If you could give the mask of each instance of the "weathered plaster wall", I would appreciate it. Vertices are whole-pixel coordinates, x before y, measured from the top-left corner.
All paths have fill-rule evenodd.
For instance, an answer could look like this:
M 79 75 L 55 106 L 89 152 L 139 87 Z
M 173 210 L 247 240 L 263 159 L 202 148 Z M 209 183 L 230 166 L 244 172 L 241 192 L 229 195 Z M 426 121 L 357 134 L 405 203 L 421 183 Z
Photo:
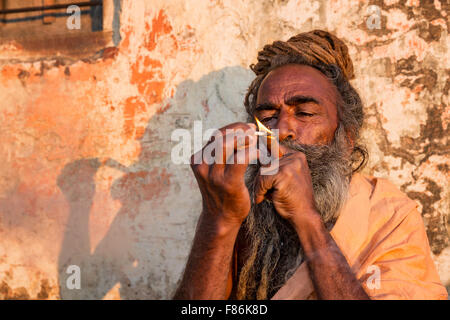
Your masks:
M 371 1 L 381 9 L 381 29 L 367 29 L 368 2 L 327 0 L 305 1 L 260 0 L 244 1 L 123 0 L 120 20 L 122 40 L 117 49 L 111 48 L 95 59 L 80 61 L 58 59 L 24 62 L 3 62 L 0 67 L 0 298 L 123 298 L 168 298 L 174 290 L 187 256 L 200 208 L 200 196 L 188 165 L 176 165 L 171 162 L 171 132 L 176 128 L 192 128 L 193 120 L 202 120 L 205 129 L 244 119 L 242 98 L 252 77 L 247 65 L 255 61 L 257 51 L 266 43 L 315 28 L 328 29 L 347 41 L 355 65 L 357 78 L 354 82 L 365 102 L 368 117 L 364 137 L 372 154 L 366 173 L 389 178 L 411 197 L 419 202 L 442 281 L 450 286 L 449 209 L 449 90 L 450 86 L 448 1 L 395 0 Z M 71 263 L 81 267 L 81 290 L 68 290 L 66 269 Z M 11 50 L 11 44 L 2 43 L 0 48 Z M 13 47 L 19 60 L 22 49 Z

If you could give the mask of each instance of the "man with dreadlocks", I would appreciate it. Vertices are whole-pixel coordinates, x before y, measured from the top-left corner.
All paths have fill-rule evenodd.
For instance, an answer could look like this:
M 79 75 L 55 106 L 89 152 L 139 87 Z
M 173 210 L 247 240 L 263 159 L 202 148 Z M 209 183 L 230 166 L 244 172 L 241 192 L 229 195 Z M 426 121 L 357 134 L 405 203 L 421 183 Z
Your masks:
M 219 130 L 224 136 L 223 150 L 231 146 L 233 159 L 245 159 L 244 163 L 234 162 L 197 163 L 193 160 L 191 165 L 203 198 L 203 210 L 199 219 L 191 253 L 180 285 L 173 298 L 180 299 L 447 299 L 447 293 L 440 280 L 432 260 L 423 222 L 414 202 L 386 180 L 363 175 L 358 172 L 366 163 L 367 153 L 359 141 L 359 134 L 363 121 L 363 105 L 358 94 L 348 81 L 354 78 L 352 63 L 346 45 L 339 39 L 326 31 L 317 30 L 296 35 L 287 41 L 276 41 L 259 52 L 257 64 L 250 66 L 257 76 L 249 88 L 244 102 L 250 123 L 233 123 Z M 256 144 L 254 119 L 255 115 L 268 128 L 278 130 L 280 153 L 278 171 L 273 174 L 261 174 L 262 164 L 254 165 L 252 155 L 245 152 Z M 225 139 L 229 129 L 241 129 L 250 132 L 245 141 L 235 138 Z

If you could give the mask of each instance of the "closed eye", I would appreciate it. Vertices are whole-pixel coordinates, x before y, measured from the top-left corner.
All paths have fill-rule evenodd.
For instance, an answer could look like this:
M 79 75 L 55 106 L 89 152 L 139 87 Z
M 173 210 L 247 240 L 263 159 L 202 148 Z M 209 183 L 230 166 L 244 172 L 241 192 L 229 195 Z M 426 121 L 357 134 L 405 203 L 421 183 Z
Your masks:
M 262 118 L 261 122 L 265 123 L 273 119 L 276 119 L 276 116 L 270 116 L 268 117 Z
M 299 116 L 306 117 L 310 117 L 314 116 L 314 114 L 305 112 L 298 112 L 297 115 Z

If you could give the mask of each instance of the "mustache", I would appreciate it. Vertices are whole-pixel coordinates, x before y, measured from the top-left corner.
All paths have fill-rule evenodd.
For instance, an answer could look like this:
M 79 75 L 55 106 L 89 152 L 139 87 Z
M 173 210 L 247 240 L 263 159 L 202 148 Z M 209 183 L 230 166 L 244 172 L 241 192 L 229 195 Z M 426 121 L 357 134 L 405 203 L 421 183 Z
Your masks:
M 280 140 L 279 144 L 284 146 L 292 150 L 297 151 L 304 152 L 308 152 L 314 150 L 319 150 L 317 149 L 324 150 L 330 147 L 328 145 L 312 144 L 303 144 L 298 142 L 291 138 L 285 138 L 287 139 Z
M 314 160 L 321 158 L 325 155 L 333 153 L 333 155 L 337 154 L 341 154 L 341 151 L 337 152 L 336 147 L 335 149 L 334 143 L 330 145 L 312 144 L 303 144 L 296 141 L 291 138 L 287 138 L 279 142 L 279 144 L 295 152 L 301 152 L 306 155 L 307 159 Z
M 345 153 L 343 149 L 343 143 L 339 144 L 336 139 L 329 145 L 313 144 L 315 145 L 300 143 L 290 138 L 288 138 L 278 142 L 283 146 L 294 152 L 302 152 L 305 156 L 314 181 L 318 174 L 325 172 L 321 170 L 330 170 L 329 166 L 331 162 L 334 166 L 338 166 L 338 171 L 345 176 L 350 176 L 352 173 L 351 160 Z

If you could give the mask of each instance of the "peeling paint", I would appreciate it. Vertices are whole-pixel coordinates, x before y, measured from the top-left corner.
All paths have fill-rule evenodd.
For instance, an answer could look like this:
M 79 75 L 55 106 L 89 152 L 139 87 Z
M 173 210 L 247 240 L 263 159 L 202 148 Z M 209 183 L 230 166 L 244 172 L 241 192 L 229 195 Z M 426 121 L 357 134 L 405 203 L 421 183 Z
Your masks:
M 325 28 L 346 40 L 354 62 L 356 77 L 353 84 L 360 92 L 366 107 L 366 120 L 363 138 L 369 147 L 370 161 L 365 173 L 390 179 L 419 204 L 442 281 L 450 287 L 449 254 L 449 173 L 450 69 L 448 65 L 449 21 L 447 16 L 450 8 L 447 1 L 376 0 L 366 2 L 357 0 L 347 1 L 316 0 L 308 4 L 294 0 L 278 1 L 138 1 L 122 2 L 120 35 L 122 39 L 116 47 L 107 47 L 85 59 L 54 57 L 33 59 L 25 49 L 12 42 L 0 45 L 12 58 L 0 61 L 0 154 L 3 160 L 0 169 L 0 284 L 0 299 L 46 299 L 71 298 L 98 299 L 169 298 L 175 288 L 188 253 L 201 207 L 201 197 L 188 165 L 176 166 L 170 160 L 172 130 L 182 127 L 192 130 L 193 120 L 203 120 L 204 130 L 244 119 L 242 98 L 253 76 L 248 67 L 264 44 L 315 28 Z M 83 289 L 75 294 L 65 288 L 66 264 L 75 261 L 82 266 Z M 368 5 L 377 5 L 381 10 L 381 29 L 368 30 L 366 23 Z

